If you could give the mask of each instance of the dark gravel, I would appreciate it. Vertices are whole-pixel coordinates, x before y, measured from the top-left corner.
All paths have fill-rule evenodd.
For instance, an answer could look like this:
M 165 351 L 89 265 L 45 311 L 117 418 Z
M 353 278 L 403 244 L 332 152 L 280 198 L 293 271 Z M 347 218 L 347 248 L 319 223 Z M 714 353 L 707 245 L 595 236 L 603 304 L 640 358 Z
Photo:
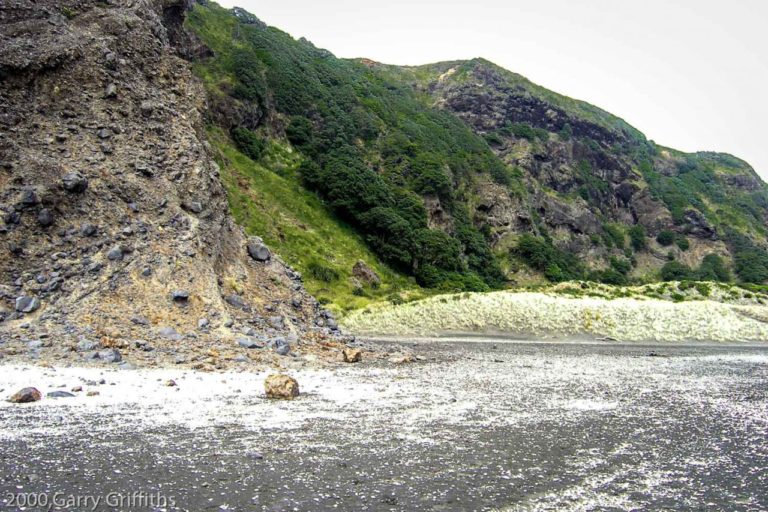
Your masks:
M 486 343 L 419 344 L 412 349 L 428 361 L 389 368 L 363 363 L 339 370 L 326 382 L 326 386 L 370 385 L 372 397 L 341 401 L 311 390 L 294 403 L 246 402 L 243 422 L 226 410 L 234 404 L 220 402 L 220 420 L 194 429 L 181 424 L 136 423 L 134 416 L 164 414 L 162 405 L 106 407 L 102 410 L 60 409 L 62 417 L 19 406 L 0 409 L 0 503 L 7 504 L 8 493 L 35 492 L 99 495 L 142 491 L 173 496 L 178 510 L 643 510 L 768 510 L 768 348 L 756 346 L 548 344 L 503 343 L 494 339 Z M 23 434 L 31 421 L 65 425 L 64 432 Z M 292 413 L 284 427 L 259 428 L 258 413 L 267 421 L 272 414 Z

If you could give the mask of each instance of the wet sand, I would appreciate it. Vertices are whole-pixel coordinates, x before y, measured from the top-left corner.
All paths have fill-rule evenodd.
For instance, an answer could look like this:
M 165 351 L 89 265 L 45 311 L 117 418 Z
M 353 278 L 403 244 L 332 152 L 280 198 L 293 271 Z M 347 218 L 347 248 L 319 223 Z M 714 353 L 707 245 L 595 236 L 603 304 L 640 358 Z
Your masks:
M 51 399 L 28 405 L 0 404 L 0 509 L 7 504 L 8 493 L 56 493 L 105 496 L 109 493 L 159 492 L 176 503 L 167 510 L 688 510 L 765 510 L 768 504 L 768 346 L 638 344 L 506 343 L 494 338 L 484 342 L 408 343 L 407 347 L 427 360 L 397 366 L 363 362 L 333 370 L 292 370 L 302 387 L 302 397 L 289 403 L 264 399 L 263 382 L 266 373 L 199 373 L 176 370 L 45 369 L 39 367 L 0 365 L 0 387 L 3 398 L 26 385 L 37 385 L 44 394 L 62 385 L 100 391 L 100 396 Z M 163 385 L 171 377 L 179 384 L 176 388 Z M 382 341 L 382 346 L 397 349 L 399 344 Z

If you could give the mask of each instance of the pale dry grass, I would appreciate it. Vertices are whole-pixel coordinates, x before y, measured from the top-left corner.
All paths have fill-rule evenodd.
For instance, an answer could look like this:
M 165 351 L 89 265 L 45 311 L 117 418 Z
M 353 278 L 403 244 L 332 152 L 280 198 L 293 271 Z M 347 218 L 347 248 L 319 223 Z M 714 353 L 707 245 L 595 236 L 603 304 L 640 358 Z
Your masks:
M 768 341 L 768 323 L 759 320 L 766 315 L 768 308 L 759 305 L 734 307 L 728 304 L 704 300 L 676 303 L 664 300 L 625 298 L 610 299 L 591 297 L 567 297 L 549 293 L 500 291 L 491 293 L 439 296 L 416 302 L 395 306 L 382 306 L 355 312 L 346 317 L 343 322 L 345 328 L 354 334 L 383 335 L 432 335 L 451 332 L 499 332 L 533 337 L 548 336 L 586 336 L 608 337 L 624 341 Z

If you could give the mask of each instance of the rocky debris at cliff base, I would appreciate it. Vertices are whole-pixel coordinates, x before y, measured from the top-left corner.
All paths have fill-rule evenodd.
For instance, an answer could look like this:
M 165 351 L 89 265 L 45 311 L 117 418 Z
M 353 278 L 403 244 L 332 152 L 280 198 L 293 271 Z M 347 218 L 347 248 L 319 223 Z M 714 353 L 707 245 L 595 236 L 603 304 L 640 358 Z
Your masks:
M 185 367 L 204 371 L 249 370 L 259 367 L 289 368 L 330 367 L 344 365 L 344 349 L 355 349 L 366 351 L 366 361 L 386 361 L 388 354 L 379 352 L 376 347 L 347 336 L 321 329 L 295 332 L 287 331 L 280 333 L 269 327 L 264 331 L 233 325 L 213 329 L 179 332 L 171 327 L 158 328 L 142 323 L 127 322 L 133 327 L 126 332 L 111 332 L 109 337 L 91 330 L 58 333 L 36 321 L 27 323 L 22 333 L 11 334 L 0 329 L 0 358 L 40 365 L 64 365 L 133 368 Z M 238 332 L 248 331 L 247 335 Z
M 118 350 L 114 349 L 107 349 L 102 351 L 98 352 L 98 359 L 108 363 L 118 363 L 122 361 L 122 356 Z

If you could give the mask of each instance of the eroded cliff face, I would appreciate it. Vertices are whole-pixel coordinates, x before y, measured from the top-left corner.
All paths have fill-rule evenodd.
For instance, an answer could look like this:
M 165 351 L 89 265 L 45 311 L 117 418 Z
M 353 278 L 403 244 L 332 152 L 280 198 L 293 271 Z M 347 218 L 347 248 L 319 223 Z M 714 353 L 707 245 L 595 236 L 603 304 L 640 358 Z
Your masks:
M 256 337 L 290 336 L 301 337 L 311 331 L 332 335 L 331 329 L 315 326 L 331 323 L 301 286 L 300 277 L 256 239 L 248 240 L 231 219 L 218 168 L 205 141 L 202 116 L 206 96 L 182 57 L 206 52 L 182 29 L 186 0 L 89 1 L 5 1 L 0 8 L 0 248 L 0 290 L 3 337 L 37 337 L 41 332 L 73 339 L 165 339 L 204 347 L 247 331 Z

